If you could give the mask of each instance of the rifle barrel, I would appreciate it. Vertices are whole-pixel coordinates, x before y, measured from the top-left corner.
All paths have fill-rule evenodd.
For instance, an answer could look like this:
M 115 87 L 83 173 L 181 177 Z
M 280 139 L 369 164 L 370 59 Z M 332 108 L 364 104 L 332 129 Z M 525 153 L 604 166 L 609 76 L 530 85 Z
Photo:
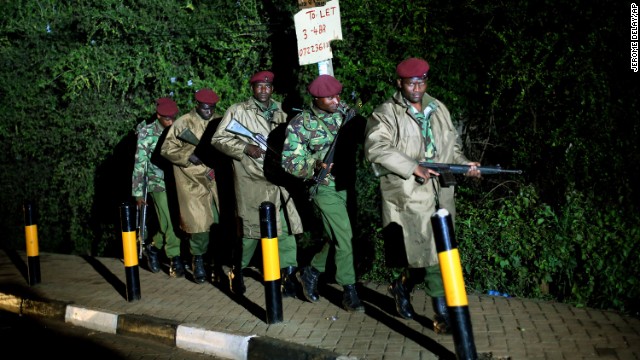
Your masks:
M 420 162 L 420 165 L 425 167 L 430 168 L 436 171 L 449 171 L 455 174 L 464 174 L 469 171 L 470 165 L 447 164 L 439 163 Z M 487 175 L 491 175 L 503 173 L 518 174 L 522 174 L 523 170 L 513 170 L 503 169 L 499 166 L 480 166 L 476 168 L 483 174 Z

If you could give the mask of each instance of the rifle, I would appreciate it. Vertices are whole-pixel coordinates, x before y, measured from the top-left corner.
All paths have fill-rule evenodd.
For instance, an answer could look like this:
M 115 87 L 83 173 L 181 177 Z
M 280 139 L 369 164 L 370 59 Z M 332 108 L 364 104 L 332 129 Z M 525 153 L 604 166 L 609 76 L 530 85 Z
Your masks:
M 189 128 L 185 128 L 177 137 L 178 139 L 188 143 L 192 145 L 196 146 L 199 144 L 199 140 L 196 136 Z
M 319 186 L 324 180 L 329 173 L 332 165 L 339 131 L 338 131 L 330 147 L 323 160 L 323 163 L 326 164 L 326 167 L 321 167 L 318 172 L 312 179 L 312 186 L 309 190 L 309 201 L 311 201 L 316 194 Z M 344 121 L 339 129 L 342 129 L 344 125 L 356 115 L 356 111 L 353 109 L 348 109 L 343 104 L 339 109 L 344 116 Z
M 420 166 L 428 168 L 440 173 L 439 180 L 442 187 L 448 187 L 457 184 L 454 174 L 464 174 L 468 172 L 471 166 L 469 165 L 462 165 L 442 163 L 419 162 Z M 507 173 L 508 174 L 522 174 L 523 170 L 512 170 L 502 169 L 500 165 L 494 166 L 478 166 L 477 168 L 481 173 L 481 175 L 491 175 Z M 392 172 L 378 164 L 372 163 L 372 168 L 376 177 L 379 177 L 390 173 Z M 424 179 L 416 177 L 416 181 L 420 183 L 424 183 Z
M 189 128 L 185 128 L 181 133 L 176 136 L 180 140 L 188 143 L 195 146 L 198 146 L 199 142 L 199 140 L 196 136 Z M 205 176 L 211 181 L 215 179 L 215 170 L 208 167 Z
M 264 151 L 268 149 L 272 151 L 277 153 L 276 151 L 270 148 L 267 142 L 267 138 L 263 134 L 257 133 L 251 131 L 242 124 L 235 119 L 231 119 L 225 130 L 238 135 L 250 138 L 252 140 Z
M 139 212 L 138 221 L 138 240 L 140 244 L 139 255 L 140 260 L 142 257 L 143 250 L 145 246 L 145 242 L 148 236 L 146 227 L 147 207 L 148 184 L 147 165 L 149 164 L 145 164 L 145 168 L 143 180 L 143 202 L 140 207 Z

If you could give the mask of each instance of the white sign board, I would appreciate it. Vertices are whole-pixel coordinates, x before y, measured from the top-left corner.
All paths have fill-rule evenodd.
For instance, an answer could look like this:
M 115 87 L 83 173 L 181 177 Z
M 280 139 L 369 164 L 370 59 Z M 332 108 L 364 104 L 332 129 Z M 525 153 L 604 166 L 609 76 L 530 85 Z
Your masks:
M 297 38 L 299 65 L 305 65 L 315 63 L 332 58 L 332 54 L 330 43 L 333 40 L 342 40 L 342 35 L 339 4 L 338 0 L 327 1 L 326 6 L 303 9 L 294 15 L 294 19 Z

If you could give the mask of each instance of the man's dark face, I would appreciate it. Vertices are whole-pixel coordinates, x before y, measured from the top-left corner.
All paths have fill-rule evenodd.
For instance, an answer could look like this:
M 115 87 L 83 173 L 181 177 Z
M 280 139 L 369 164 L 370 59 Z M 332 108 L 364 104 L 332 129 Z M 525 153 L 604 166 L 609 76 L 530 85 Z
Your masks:
M 157 114 L 157 118 L 163 129 L 164 128 L 171 126 L 175 120 L 175 116 L 164 116 Z
M 416 104 L 421 103 L 422 98 L 425 93 L 427 89 L 427 82 L 426 78 L 418 77 L 413 77 L 411 78 L 403 78 L 397 80 L 397 85 L 401 92 L 404 98 L 412 104 Z
M 268 103 L 271 98 L 273 90 L 273 85 L 268 82 L 256 82 L 252 84 L 253 97 L 259 102 L 265 105 L 268 105 Z
M 329 97 L 320 97 L 314 99 L 315 105 L 320 109 L 325 111 L 329 113 L 334 113 L 338 111 L 338 106 L 340 102 L 340 95 L 339 94 Z
M 199 102 L 198 103 L 196 109 L 196 111 L 204 120 L 209 121 L 212 117 L 214 113 L 215 109 L 215 104 L 211 105 Z

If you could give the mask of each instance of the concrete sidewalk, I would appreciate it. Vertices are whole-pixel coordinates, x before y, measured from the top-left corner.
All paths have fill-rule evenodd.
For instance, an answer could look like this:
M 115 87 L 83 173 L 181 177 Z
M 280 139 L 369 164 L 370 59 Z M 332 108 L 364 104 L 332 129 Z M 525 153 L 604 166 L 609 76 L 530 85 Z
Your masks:
M 141 300 L 127 301 L 125 269 L 121 259 L 41 253 L 39 257 L 41 283 L 28 286 L 27 258 L 25 252 L 0 250 L 0 309 L 30 316 L 45 316 L 101 331 L 146 337 L 185 349 L 231 359 L 385 359 L 456 359 L 455 346 L 452 336 L 435 334 L 431 329 L 431 303 L 421 290 L 414 291 L 412 302 L 418 316 L 413 321 L 397 317 L 393 300 L 386 292 L 386 284 L 359 284 L 359 293 L 366 307 L 366 313 L 349 313 L 341 308 L 341 290 L 335 283 L 320 286 L 321 301 L 314 304 L 297 299 L 283 299 L 283 322 L 267 325 L 264 290 L 257 273 L 246 277 L 247 293 L 239 298 L 231 294 L 225 282 L 196 284 L 189 275 L 182 279 L 171 279 L 165 271 L 155 274 L 139 267 Z M 616 312 L 574 307 L 559 303 L 469 294 L 469 306 L 475 347 L 480 358 L 505 359 L 640 359 L 640 319 L 621 315 Z

